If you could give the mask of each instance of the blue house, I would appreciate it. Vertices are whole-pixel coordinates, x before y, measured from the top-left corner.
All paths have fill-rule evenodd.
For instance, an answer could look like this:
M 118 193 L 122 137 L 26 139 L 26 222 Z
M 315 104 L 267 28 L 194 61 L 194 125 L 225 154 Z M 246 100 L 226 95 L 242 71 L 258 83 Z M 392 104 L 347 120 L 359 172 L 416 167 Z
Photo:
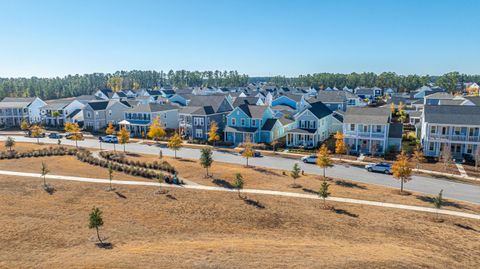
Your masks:
M 274 117 L 274 112 L 269 106 L 262 106 L 243 104 L 237 107 L 227 115 L 227 126 L 224 132 L 224 140 L 235 143 L 242 143 L 248 140 L 254 143 L 269 143 L 285 135 L 282 122 Z
M 272 103 L 271 104 L 272 107 L 279 106 L 287 106 L 293 109 L 298 111 L 303 109 L 305 106 L 306 102 L 303 96 L 303 95 L 283 94 L 282 94 L 273 99 Z

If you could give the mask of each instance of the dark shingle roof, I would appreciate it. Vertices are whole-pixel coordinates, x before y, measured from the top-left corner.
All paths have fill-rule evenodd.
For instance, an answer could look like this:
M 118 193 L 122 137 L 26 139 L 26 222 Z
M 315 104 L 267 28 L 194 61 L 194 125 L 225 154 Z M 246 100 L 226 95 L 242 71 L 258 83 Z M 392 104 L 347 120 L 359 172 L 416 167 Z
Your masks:
M 234 102 L 233 105 L 235 107 L 236 107 L 243 104 L 252 105 L 256 105 L 257 102 L 259 98 L 255 97 L 237 97 Z
M 199 107 L 211 107 L 207 110 L 213 109 L 213 111 L 218 112 L 219 109 L 226 97 L 225 95 L 217 95 L 199 96 L 193 95 L 195 96 L 192 96 L 188 104 L 188 106 Z
M 389 132 L 388 137 L 391 138 L 402 138 L 403 130 L 403 124 L 399 123 L 391 123 L 389 127 Z
M 262 130 L 265 131 L 271 131 L 276 123 L 277 121 L 277 119 L 267 119 L 262 127 Z
M 349 107 L 345 113 L 344 118 L 344 123 L 359 123 L 380 124 L 387 124 L 389 120 L 391 113 L 388 107 Z
M 92 101 L 94 102 L 89 102 L 88 105 L 95 111 L 101 110 L 105 110 L 107 108 L 109 101 Z
M 480 125 L 480 117 L 477 116 L 480 115 L 480 106 L 450 106 L 452 105 L 432 106 L 428 105 L 424 107 L 424 118 L 425 122 L 432 123 L 442 124 L 463 125 Z
M 465 97 L 465 98 L 470 101 L 477 106 L 479 106 L 480 104 L 480 96 L 469 96 Z
M 320 119 L 331 114 L 332 114 L 332 112 L 326 105 L 319 101 L 309 104 L 311 105 L 311 107 L 307 109 L 314 114 L 318 119 Z
M 265 111 L 268 107 L 269 106 L 265 106 L 247 105 L 240 105 L 239 108 L 246 114 L 251 118 L 262 118 Z
M 316 129 L 302 129 L 297 128 L 287 131 L 287 133 L 294 133 L 307 134 L 311 134 L 316 132 L 318 130 Z

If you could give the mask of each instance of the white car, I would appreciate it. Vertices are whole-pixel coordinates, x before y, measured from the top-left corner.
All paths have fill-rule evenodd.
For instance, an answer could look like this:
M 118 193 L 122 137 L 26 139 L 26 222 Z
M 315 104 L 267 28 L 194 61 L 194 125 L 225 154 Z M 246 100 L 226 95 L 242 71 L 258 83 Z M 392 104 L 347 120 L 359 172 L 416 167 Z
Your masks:
M 317 160 L 317 155 L 312 155 L 308 156 L 305 156 L 300 159 L 305 163 L 315 164 Z

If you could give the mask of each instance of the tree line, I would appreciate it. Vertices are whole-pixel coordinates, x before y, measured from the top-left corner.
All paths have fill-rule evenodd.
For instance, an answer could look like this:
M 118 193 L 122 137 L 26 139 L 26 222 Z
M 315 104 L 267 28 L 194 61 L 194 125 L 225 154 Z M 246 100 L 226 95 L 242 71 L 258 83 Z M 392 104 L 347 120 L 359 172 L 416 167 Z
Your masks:
M 110 88 L 115 90 L 149 88 L 158 88 L 162 86 L 183 87 L 206 86 L 213 86 L 217 87 L 221 86 L 230 87 L 246 86 L 248 82 L 248 76 L 244 74 L 240 74 L 236 71 L 189 71 L 183 70 L 175 71 L 171 70 L 166 73 L 162 71 L 144 71 L 134 70 L 132 71 L 118 71 L 114 73 L 98 73 L 79 75 L 69 75 L 64 77 L 46 78 L 30 77 L 32 78 L 0 78 L 0 98 L 7 97 L 39 97 L 45 100 L 91 94 L 100 89 Z
M 289 78 L 284 76 L 277 76 L 269 78 L 268 83 L 279 87 L 286 85 L 300 87 L 312 87 L 319 88 L 336 87 L 340 89 L 344 87 L 352 88 L 361 87 L 371 87 L 392 88 L 397 89 L 402 92 L 409 92 L 431 83 L 443 88 L 450 92 L 460 90 L 464 82 L 480 82 L 480 75 L 473 75 L 461 74 L 458 72 L 451 72 L 438 76 L 400 75 L 393 72 L 385 72 L 378 74 L 372 72 L 358 73 L 353 72 L 349 74 L 329 73 L 319 73 L 303 75 L 296 77 Z

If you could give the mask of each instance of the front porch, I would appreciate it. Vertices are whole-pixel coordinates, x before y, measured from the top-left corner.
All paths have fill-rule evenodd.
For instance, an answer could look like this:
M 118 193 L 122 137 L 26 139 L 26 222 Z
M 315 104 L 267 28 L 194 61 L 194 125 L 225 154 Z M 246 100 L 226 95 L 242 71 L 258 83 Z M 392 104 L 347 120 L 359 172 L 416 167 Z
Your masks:
M 319 140 L 318 136 L 314 129 L 313 131 L 301 129 L 294 129 L 287 132 L 286 141 L 286 146 L 289 147 L 294 147 L 313 148 L 317 147 L 320 141 Z
M 364 154 L 379 155 L 383 155 L 385 152 L 385 141 L 380 140 L 366 139 L 345 138 L 345 142 L 347 146 L 348 150 L 350 154 Z
M 130 136 L 133 137 L 146 137 L 148 131 L 149 125 L 144 123 L 138 123 L 130 121 L 124 120 L 120 122 L 119 123 L 120 128 L 125 128 L 130 132 Z

